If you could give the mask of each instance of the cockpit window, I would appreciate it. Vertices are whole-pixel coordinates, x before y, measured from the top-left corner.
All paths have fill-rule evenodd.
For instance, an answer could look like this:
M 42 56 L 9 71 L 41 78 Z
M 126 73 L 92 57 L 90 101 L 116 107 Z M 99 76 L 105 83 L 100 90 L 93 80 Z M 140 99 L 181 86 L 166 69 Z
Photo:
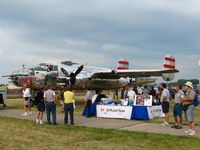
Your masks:
M 47 71 L 47 67 L 48 69 L 47 64 L 40 64 L 38 65 L 35 67 L 34 66 L 34 70 L 43 71 Z
M 35 75 L 34 72 L 34 70 L 33 69 L 29 69 L 29 75 Z

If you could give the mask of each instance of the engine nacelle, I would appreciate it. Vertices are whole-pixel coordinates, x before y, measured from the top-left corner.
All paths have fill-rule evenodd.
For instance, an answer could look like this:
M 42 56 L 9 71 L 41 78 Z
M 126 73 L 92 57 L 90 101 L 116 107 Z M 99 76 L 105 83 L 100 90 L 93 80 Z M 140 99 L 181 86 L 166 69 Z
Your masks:
M 163 79 L 163 80 L 168 81 L 170 81 L 174 80 L 175 76 L 174 72 L 172 75 L 172 73 L 170 74 L 164 74 L 162 75 Z

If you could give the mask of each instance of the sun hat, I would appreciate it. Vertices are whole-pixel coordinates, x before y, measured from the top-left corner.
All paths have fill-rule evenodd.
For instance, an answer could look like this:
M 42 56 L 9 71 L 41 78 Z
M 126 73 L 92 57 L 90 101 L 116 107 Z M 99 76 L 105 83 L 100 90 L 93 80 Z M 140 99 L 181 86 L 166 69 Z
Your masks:
M 193 89 L 193 85 L 192 82 L 187 81 L 185 84 L 187 86 Z

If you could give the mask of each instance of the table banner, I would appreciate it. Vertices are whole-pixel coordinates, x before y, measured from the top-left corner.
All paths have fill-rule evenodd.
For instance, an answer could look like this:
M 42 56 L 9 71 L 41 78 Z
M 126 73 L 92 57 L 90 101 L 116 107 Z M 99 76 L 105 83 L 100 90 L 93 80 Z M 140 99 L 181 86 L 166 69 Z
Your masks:
M 110 118 L 118 118 L 127 119 L 131 119 L 131 116 L 133 107 L 125 106 L 111 106 L 101 105 L 97 105 L 97 117 Z
M 164 115 L 162 111 L 162 106 L 161 105 L 157 106 L 147 107 L 147 108 L 149 119 L 152 119 L 160 117 L 164 117 Z

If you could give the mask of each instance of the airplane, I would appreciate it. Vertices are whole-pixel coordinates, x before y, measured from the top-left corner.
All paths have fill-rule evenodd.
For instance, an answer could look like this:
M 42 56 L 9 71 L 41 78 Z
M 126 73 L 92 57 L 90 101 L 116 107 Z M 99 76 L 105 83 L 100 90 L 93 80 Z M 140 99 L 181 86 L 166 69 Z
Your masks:
M 30 68 L 25 72 L 24 66 L 22 71 L 16 71 L 10 75 L 2 76 L 7 77 L 11 80 L 11 82 L 18 86 L 22 86 L 27 83 L 33 90 L 37 90 L 48 85 L 52 85 L 56 89 L 60 89 L 69 85 L 73 86 L 73 89 L 83 89 L 87 88 L 97 90 L 95 89 L 106 90 L 116 90 L 121 88 L 131 83 L 137 84 L 137 82 L 146 83 L 151 83 L 156 80 L 148 77 L 157 76 L 162 76 L 164 80 L 169 81 L 174 78 L 174 73 L 180 72 L 175 68 L 175 60 L 172 56 L 168 55 L 165 57 L 165 61 L 163 69 L 154 70 L 133 70 L 128 68 L 128 61 L 119 60 L 117 69 L 113 69 L 97 67 L 85 65 L 80 65 L 71 61 L 65 61 L 60 64 L 54 64 L 42 63 L 36 66 L 37 67 Z M 142 77 L 143 81 L 140 79 Z

